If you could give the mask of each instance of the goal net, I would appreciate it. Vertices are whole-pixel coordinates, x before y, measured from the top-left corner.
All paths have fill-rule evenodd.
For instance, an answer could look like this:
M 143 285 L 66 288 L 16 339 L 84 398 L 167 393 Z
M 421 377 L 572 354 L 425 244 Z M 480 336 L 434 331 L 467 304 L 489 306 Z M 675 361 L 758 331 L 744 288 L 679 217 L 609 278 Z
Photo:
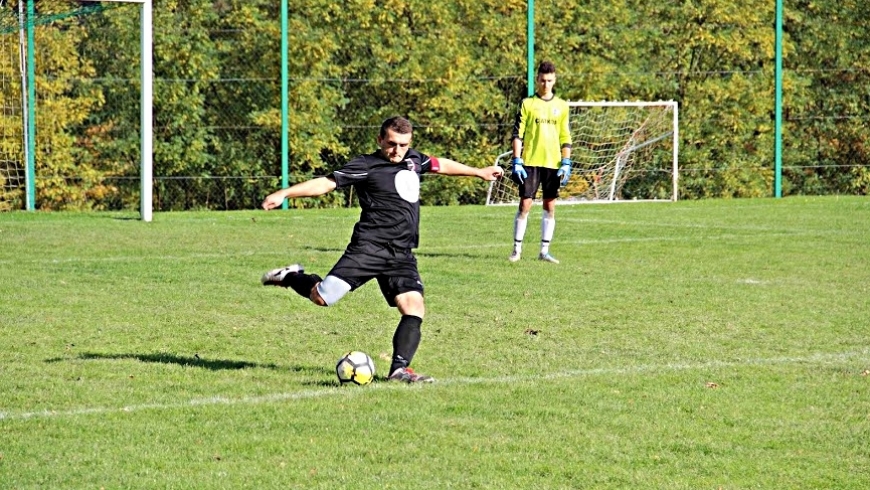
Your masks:
M 573 165 L 570 181 L 560 191 L 559 203 L 608 202 L 627 200 L 677 200 L 678 162 L 678 105 L 673 101 L 652 102 L 569 102 Z M 487 205 L 517 204 L 519 200 L 517 186 L 508 177 L 491 182 L 487 195 Z M 510 169 L 511 152 L 504 152 L 496 158 L 495 164 Z
M 19 25 L 23 12 L 23 4 L 17 5 L 15 9 L 0 2 L 0 67 L 0 211 L 23 209 L 26 166 L 24 156 L 25 123 L 23 117 L 22 78 L 24 74 L 20 68 L 23 51 L 18 49 L 20 33 Z

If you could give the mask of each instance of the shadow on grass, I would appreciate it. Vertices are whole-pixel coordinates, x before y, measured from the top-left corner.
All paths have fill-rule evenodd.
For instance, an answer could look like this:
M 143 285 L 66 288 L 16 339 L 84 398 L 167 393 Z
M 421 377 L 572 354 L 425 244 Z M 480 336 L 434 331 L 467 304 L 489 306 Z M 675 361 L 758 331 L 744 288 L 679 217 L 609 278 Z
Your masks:
M 307 246 L 303 248 L 306 250 L 319 252 L 326 253 L 331 253 L 335 252 L 342 253 L 346 250 L 343 248 L 321 247 Z
M 179 356 L 166 353 L 144 354 L 107 354 L 90 352 L 78 354 L 77 358 L 87 360 L 125 360 L 129 359 L 152 363 L 172 364 L 195 367 L 217 371 L 222 370 L 236 370 L 253 368 L 274 369 L 281 369 L 278 365 L 271 363 L 266 364 L 238 361 L 215 359 L 215 360 L 203 358 L 198 355 L 190 356 Z M 298 372 L 306 372 L 314 369 L 309 367 L 296 366 L 289 369 Z M 69 359 L 63 358 L 46 359 L 46 362 L 61 362 Z
M 320 381 L 309 381 L 301 383 L 303 386 L 318 387 L 341 387 L 354 388 L 358 386 L 350 383 L 343 385 L 337 381 L 337 378 L 329 381 L 322 380 Z M 390 381 L 385 377 L 379 376 L 375 376 L 371 384 L 386 383 Z M 330 374 L 334 374 L 334 373 L 330 371 Z
M 474 254 L 462 252 L 428 252 L 415 250 L 413 254 L 417 257 L 438 258 L 464 258 L 476 260 L 491 258 L 491 255 Z M 332 248 L 326 247 L 313 247 L 309 246 L 304 249 L 324 253 L 331 253 L 335 252 L 339 253 L 343 253 L 345 249 Z M 500 255 L 498 260 L 501 260 Z
M 462 253 L 463 252 L 457 253 L 429 252 L 421 252 L 417 251 L 419 252 L 415 252 L 415 256 L 419 257 L 434 258 L 464 258 L 476 260 L 486 259 L 493 258 L 492 256 L 478 254 Z M 497 259 L 501 260 L 500 255 Z
M 300 383 L 304 386 L 313 387 L 330 387 L 334 388 L 340 386 L 339 382 L 334 380 L 327 381 L 325 380 L 318 381 L 308 381 Z

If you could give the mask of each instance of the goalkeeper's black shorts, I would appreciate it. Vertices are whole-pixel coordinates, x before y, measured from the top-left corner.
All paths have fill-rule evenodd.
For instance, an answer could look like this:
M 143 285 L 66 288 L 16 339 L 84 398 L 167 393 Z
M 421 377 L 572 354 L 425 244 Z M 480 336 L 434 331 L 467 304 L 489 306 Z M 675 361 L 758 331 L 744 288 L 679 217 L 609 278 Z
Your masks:
M 511 174 L 511 180 L 518 185 L 520 198 L 534 198 L 539 187 L 542 189 L 542 198 L 547 199 L 554 199 L 558 197 L 560 186 L 560 180 L 557 175 L 558 169 L 533 166 L 523 166 L 528 175 L 521 184 L 516 174 Z
M 387 245 L 370 242 L 351 243 L 342 256 L 328 274 L 339 278 L 348 283 L 353 291 L 372 279 L 377 279 L 381 292 L 388 304 L 392 307 L 396 307 L 395 296 L 406 292 L 415 291 L 423 294 L 424 290 L 422 281 L 418 271 L 416 258 L 411 249 L 396 249 Z

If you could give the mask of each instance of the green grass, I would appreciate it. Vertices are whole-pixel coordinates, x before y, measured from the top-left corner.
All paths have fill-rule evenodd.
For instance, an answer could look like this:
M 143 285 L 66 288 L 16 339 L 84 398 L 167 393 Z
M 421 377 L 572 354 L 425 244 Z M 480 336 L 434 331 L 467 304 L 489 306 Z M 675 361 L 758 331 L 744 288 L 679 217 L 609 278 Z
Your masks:
M 381 381 L 365 387 L 338 387 L 332 368 L 343 351 L 360 348 L 373 356 L 382 377 L 398 314 L 386 306 L 375 284 L 366 285 L 331 308 L 316 308 L 286 289 L 261 287 L 258 279 L 264 270 L 298 261 L 323 276 L 345 247 L 358 210 L 156 214 L 153 223 L 141 223 L 132 214 L 0 213 L 0 489 L 227 489 L 250 488 L 443 489 L 447 488 L 870 489 L 870 201 L 859 196 L 574 206 L 559 207 L 552 253 L 563 262 L 557 266 L 536 261 L 540 207 L 532 211 L 524 261 L 508 264 L 514 208 L 452 207 L 424 209 L 419 264 L 426 288 L 427 312 L 415 368 L 440 380 L 432 386 L 399 386 Z

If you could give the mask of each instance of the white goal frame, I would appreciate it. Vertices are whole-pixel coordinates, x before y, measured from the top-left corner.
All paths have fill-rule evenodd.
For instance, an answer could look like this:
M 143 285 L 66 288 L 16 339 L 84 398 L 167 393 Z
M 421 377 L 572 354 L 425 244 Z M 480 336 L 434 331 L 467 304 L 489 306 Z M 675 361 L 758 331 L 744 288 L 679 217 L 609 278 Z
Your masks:
M 671 129 L 663 134 L 653 135 L 651 139 L 637 142 L 633 141 L 634 135 L 626 142 L 615 158 L 614 164 L 614 174 L 605 192 L 607 196 L 603 199 L 583 199 L 579 200 L 561 199 L 556 200 L 560 204 L 623 202 L 652 201 L 667 202 L 673 202 L 678 200 L 679 163 L 678 159 L 679 151 L 679 109 L 677 101 L 598 101 L 594 102 L 578 101 L 568 101 L 569 107 L 635 107 L 639 108 L 652 107 L 660 107 L 664 110 L 671 112 Z M 671 185 L 671 195 L 669 199 L 624 200 L 618 199 L 620 173 L 634 152 L 661 141 L 670 137 L 672 146 L 671 165 L 672 180 Z M 490 182 L 487 192 L 486 205 L 515 205 L 519 202 L 519 198 L 516 194 L 512 195 L 512 200 L 496 202 L 494 191 L 497 187 L 506 185 L 515 186 L 511 181 L 509 185 L 499 181 Z M 505 168 L 509 167 L 513 152 L 509 151 L 501 154 L 496 157 L 494 164 Z M 571 123 L 574 132 L 575 122 L 572 118 Z M 575 149 L 579 142 L 575 141 Z M 633 130 L 639 131 L 640 127 Z

